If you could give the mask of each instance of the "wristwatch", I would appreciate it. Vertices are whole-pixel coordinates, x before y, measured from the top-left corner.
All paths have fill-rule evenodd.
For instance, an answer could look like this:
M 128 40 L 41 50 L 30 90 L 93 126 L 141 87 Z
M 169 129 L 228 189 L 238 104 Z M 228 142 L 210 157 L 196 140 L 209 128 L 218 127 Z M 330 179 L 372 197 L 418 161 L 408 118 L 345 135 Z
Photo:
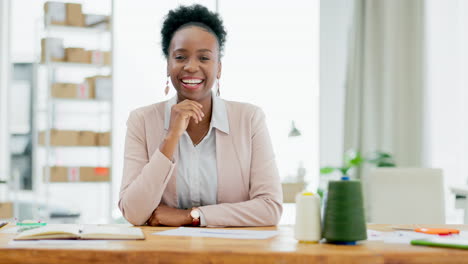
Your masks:
M 191 213 L 190 211 L 190 215 L 192 219 L 192 226 L 200 226 L 200 211 L 196 208 L 192 208 Z

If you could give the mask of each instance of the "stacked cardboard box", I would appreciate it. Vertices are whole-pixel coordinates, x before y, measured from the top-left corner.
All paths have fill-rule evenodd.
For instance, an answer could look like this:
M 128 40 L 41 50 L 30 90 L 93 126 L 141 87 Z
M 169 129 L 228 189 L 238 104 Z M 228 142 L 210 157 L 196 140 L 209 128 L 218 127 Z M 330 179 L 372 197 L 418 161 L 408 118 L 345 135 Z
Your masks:
M 80 99 L 91 99 L 95 98 L 95 96 L 94 87 L 90 87 L 84 83 L 79 84 L 71 83 L 54 83 L 51 89 L 52 97 L 57 98 Z
M 78 144 L 80 146 L 97 146 L 97 135 L 95 132 L 91 131 L 79 131 Z
M 90 91 L 93 91 L 96 99 L 105 100 L 111 100 L 112 98 L 112 81 L 110 77 L 111 76 L 107 76 L 97 75 L 99 76 L 94 76 L 86 78 L 85 82 L 87 86 L 88 86 Z
M 50 168 L 50 175 L 49 182 L 105 182 L 110 180 L 110 169 L 107 167 L 65 167 L 55 166 Z M 47 168 L 45 166 L 44 171 L 44 181 L 46 181 L 45 177 Z
M 70 26 L 83 27 L 89 27 L 105 29 L 110 29 L 110 17 L 106 15 L 92 14 L 82 14 L 82 5 L 75 3 L 53 2 L 46 2 L 44 5 L 45 20 L 45 24 Z
M 56 2 L 46 2 L 44 5 L 45 20 L 45 24 L 60 25 L 66 25 L 66 3 Z
M 63 40 L 59 38 L 45 38 L 41 40 L 41 61 L 43 64 L 46 60 L 46 51 L 48 51 L 49 55 L 50 61 L 55 62 L 61 62 L 65 61 L 65 51 L 63 45 Z
M 107 132 L 99 133 L 91 131 L 84 131 L 64 130 L 60 130 L 52 129 L 50 132 L 51 139 L 50 140 L 50 145 L 53 146 L 111 146 L 111 133 Z M 45 133 L 43 130 L 39 135 L 39 145 L 45 145 Z
M 64 130 L 60 130 L 52 129 L 50 132 L 50 145 L 53 146 L 97 146 L 97 134 L 92 131 L 84 131 Z M 39 145 L 45 145 L 45 131 L 41 131 L 39 135 Z
M 106 51 L 94 50 L 90 50 L 92 51 L 87 51 L 89 52 L 90 62 L 91 64 L 106 65 L 110 65 L 111 63 L 111 52 Z
M 105 132 L 103 133 L 97 133 L 97 146 L 110 146 L 111 144 L 111 133 L 109 132 Z
M 13 207 L 13 203 L 9 202 L 0 202 L 0 219 L 6 219 L 13 218 L 14 216 Z
M 65 49 L 65 57 L 67 62 L 79 63 L 83 63 L 87 64 L 91 63 L 90 59 L 89 52 L 83 48 L 70 47 Z
M 53 146 L 78 146 L 79 144 L 79 131 L 65 130 L 61 130 L 51 129 L 50 132 L 50 145 Z M 46 133 L 45 131 L 39 133 L 39 144 L 41 145 L 45 145 Z
M 71 26 L 82 27 L 84 26 L 84 16 L 82 12 L 82 6 L 81 4 L 71 3 L 66 3 L 66 19 L 67 25 Z
M 111 65 L 111 53 L 106 51 L 92 50 L 87 50 L 83 48 L 73 47 L 69 47 L 64 49 L 62 48 L 64 55 L 54 61 L 63 61 L 77 63 L 93 64 L 100 65 Z M 45 52 L 43 48 L 43 53 Z
M 87 27 L 99 28 L 104 29 L 109 29 L 110 21 L 110 17 L 105 15 L 90 14 L 86 14 L 84 15 L 85 25 Z
M 46 2 L 44 6 L 45 16 L 45 24 L 60 25 L 65 25 L 72 26 L 83 27 L 85 23 L 81 4 L 72 3 L 54 2 Z

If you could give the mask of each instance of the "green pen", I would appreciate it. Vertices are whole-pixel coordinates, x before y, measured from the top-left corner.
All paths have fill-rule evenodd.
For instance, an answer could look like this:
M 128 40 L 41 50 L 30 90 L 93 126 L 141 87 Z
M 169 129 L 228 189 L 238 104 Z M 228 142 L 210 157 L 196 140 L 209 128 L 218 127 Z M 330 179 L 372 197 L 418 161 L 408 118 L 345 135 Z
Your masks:
M 44 226 L 48 224 L 46 223 L 22 223 L 20 222 L 15 224 L 18 226 Z

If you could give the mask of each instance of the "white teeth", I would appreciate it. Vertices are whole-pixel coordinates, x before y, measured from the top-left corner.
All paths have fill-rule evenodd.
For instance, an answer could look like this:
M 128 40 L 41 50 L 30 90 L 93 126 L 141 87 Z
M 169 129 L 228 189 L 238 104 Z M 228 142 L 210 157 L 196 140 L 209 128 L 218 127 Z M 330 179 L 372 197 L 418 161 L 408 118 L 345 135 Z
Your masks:
M 184 83 L 189 84 L 198 84 L 202 82 L 204 80 L 194 79 L 186 79 L 181 81 Z

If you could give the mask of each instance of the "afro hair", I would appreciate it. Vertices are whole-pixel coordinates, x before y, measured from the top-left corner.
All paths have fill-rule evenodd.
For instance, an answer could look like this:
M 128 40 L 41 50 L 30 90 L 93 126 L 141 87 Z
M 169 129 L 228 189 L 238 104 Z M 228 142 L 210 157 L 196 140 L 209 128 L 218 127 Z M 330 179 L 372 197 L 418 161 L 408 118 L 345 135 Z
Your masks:
M 170 11 L 165 18 L 161 31 L 162 39 L 162 50 L 166 58 L 169 56 L 169 45 L 176 31 L 186 26 L 195 25 L 203 28 L 214 35 L 218 41 L 220 54 L 221 56 L 223 49 L 227 34 L 223 25 L 223 21 L 218 14 L 210 11 L 205 7 L 199 4 L 195 4 L 190 6 L 182 6 Z

